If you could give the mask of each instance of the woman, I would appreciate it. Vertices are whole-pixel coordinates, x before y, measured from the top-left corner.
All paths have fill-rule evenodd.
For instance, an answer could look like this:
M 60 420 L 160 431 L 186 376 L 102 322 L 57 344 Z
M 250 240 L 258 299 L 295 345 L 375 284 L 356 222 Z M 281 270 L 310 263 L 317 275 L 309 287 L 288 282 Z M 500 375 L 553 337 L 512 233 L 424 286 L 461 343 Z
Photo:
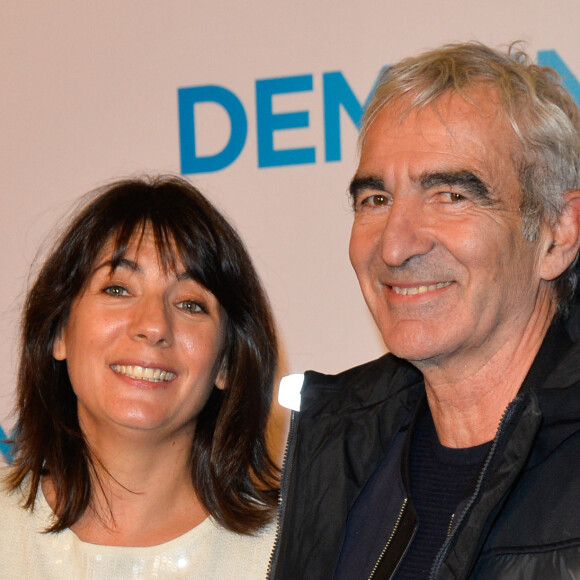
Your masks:
M 267 452 L 264 435 L 277 357 L 276 337 L 270 309 L 254 269 L 239 237 L 212 205 L 186 181 L 172 176 L 148 180 L 123 180 L 103 188 L 69 226 L 43 266 L 25 302 L 18 384 L 18 415 L 14 466 L 5 469 L 6 490 L 0 499 L 2 538 L 0 576 L 14 578 L 264 578 L 273 541 L 276 469 Z

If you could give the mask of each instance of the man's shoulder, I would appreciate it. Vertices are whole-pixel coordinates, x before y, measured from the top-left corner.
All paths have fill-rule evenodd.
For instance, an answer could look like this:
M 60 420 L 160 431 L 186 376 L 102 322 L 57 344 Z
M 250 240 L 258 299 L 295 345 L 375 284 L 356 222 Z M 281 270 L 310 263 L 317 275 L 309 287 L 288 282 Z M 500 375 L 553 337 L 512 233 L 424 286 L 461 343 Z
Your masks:
M 337 389 L 348 383 L 361 377 L 372 377 L 392 373 L 401 366 L 408 363 L 388 353 L 376 359 L 363 363 L 335 374 L 327 374 L 312 370 L 305 371 L 305 382 L 309 384 L 315 384 L 321 386 L 326 386 Z
M 382 399 L 421 381 L 421 375 L 418 370 L 406 361 L 388 353 L 379 358 L 348 369 L 337 374 L 326 374 L 310 370 L 305 373 L 302 395 L 302 410 L 310 408 L 322 399 L 327 405 L 339 400 L 346 404 L 370 404 L 378 399 Z

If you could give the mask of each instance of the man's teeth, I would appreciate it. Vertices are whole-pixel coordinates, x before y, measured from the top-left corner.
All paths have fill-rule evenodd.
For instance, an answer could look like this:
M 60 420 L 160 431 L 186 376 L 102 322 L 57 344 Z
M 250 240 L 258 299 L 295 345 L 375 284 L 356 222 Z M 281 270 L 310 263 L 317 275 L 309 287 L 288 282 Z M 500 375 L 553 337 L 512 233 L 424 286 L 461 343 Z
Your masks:
M 430 285 L 425 285 L 413 287 L 406 287 L 390 286 L 397 294 L 402 295 L 413 295 L 425 293 L 431 291 L 448 286 L 453 282 L 448 281 Z
M 175 373 L 157 368 L 151 368 L 134 365 L 111 365 L 112 370 L 118 373 L 131 378 L 145 380 L 153 382 L 159 382 L 170 381 L 176 377 Z

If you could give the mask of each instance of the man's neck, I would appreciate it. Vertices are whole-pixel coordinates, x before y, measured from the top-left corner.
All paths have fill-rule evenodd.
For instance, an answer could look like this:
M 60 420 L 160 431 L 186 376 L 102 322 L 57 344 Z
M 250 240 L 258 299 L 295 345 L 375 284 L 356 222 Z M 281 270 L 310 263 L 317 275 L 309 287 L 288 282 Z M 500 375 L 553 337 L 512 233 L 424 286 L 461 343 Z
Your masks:
M 484 355 L 465 360 L 449 360 L 436 364 L 416 365 L 423 373 L 429 405 L 439 439 L 447 447 L 471 447 L 487 442 L 494 438 L 505 410 L 517 394 L 541 346 L 553 316 L 553 308 L 539 311 L 519 332 L 515 329 L 495 351 L 489 352 L 482 348 Z

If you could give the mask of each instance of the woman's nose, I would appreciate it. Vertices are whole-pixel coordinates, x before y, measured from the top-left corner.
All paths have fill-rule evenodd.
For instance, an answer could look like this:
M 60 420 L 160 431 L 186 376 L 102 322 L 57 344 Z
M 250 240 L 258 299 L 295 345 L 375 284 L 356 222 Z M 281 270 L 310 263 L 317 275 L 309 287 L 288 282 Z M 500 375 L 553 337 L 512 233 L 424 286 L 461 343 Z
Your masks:
M 157 299 L 141 299 L 135 307 L 132 329 L 131 330 L 132 334 L 135 339 L 144 341 L 153 346 L 169 346 L 173 342 L 171 323 L 169 315 L 166 305 L 163 300 Z

